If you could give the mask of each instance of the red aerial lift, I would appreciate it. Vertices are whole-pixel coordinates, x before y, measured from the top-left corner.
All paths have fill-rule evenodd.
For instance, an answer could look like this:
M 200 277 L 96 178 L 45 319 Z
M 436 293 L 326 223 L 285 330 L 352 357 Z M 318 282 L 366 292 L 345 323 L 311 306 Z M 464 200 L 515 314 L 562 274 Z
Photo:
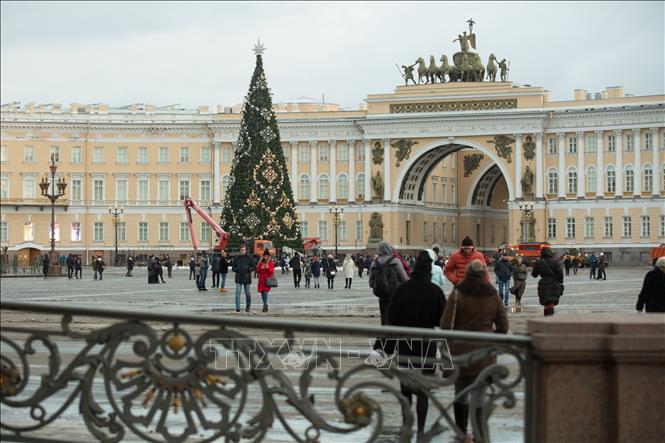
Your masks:
M 184 204 L 186 212 L 188 224 L 189 224 L 190 235 L 194 250 L 198 252 L 198 244 L 196 235 L 193 227 L 191 211 L 192 209 L 198 213 L 211 227 L 217 234 L 218 243 L 214 248 L 215 251 L 220 251 L 226 249 L 230 236 L 230 234 L 222 229 L 213 219 L 194 202 L 191 198 L 188 197 L 184 199 Z

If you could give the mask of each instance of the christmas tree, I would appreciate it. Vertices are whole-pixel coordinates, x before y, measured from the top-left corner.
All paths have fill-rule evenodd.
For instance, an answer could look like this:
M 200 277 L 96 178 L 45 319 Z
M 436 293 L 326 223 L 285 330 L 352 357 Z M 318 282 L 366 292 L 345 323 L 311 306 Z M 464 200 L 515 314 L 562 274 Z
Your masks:
M 256 64 L 248 92 L 243 103 L 242 118 L 232 166 L 230 179 L 222 213 L 222 224 L 225 230 L 231 234 L 229 246 L 237 246 L 246 240 L 253 239 L 271 240 L 276 247 L 288 246 L 300 250 L 303 246 L 292 191 L 281 143 L 279 131 L 272 107 L 272 100 L 265 76 L 262 59 L 263 47 L 260 42 L 254 48 L 256 55 Z

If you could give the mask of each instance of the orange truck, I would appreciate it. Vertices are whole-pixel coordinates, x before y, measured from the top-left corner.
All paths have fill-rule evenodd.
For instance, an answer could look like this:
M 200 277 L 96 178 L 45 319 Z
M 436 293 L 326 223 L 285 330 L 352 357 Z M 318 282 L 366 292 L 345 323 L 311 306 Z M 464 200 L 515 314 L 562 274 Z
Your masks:
M 656 247 L 651 250 L 652 265 L 655 266 L 655 264 L 658 258 L 663 257 L 665 256 L 665 243 L 661 243 L 659 247 Z
M 546 242 L 528 242 L 526 243 L 518 243 L 517 248 L 518 253 L 523 259 L 525 264 L 528 266 L 532 264 L 540 258 L 540 253 L 542 248 L 552 246 Z

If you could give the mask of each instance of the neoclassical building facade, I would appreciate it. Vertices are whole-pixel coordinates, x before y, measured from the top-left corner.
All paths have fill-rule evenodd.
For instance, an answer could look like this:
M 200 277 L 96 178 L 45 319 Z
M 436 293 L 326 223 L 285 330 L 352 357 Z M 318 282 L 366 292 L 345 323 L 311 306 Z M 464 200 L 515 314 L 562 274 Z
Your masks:
M 334 220 L 329 210 L 334 204 L 344 209 L 337 224 L 337 240 L 340 252 L 372 250 L 370 219 L 380 216 L 382 237 L 407 252 L 438 244 L 446 253 L 457 247 L 461 238 L 469 234 L 480 248 L 491 249 L 502 243 L 516 243 L 524 236 L 524 204 L 533 209 L 529 236 L 538 241 L 548 241 L 558 250 L 573 248 L 605 252 L 615 264 L 647 264 L 649 249 L 665 240 L 665 96 L 627 96 L 620 87 L 609 88 L 597 98 L 578 90 L 571 101 L 552 101 L 544 88 L 504 83 L 457 83 L 399 86 L 392 93 L 368 95 L 365 109 L 347 111 L 332 105 L 294 103 L 274 105 L 303 237 L 321 237 L 325 249 L 334 250 Z M 118 108 L 74 103 L 70 106 L 6 104 L 1 107 L 1 205 L 0 244 L 23 261 L 50 248 L 50 203 L 40 195 L 38 183 L 55 159 L 59 173 L 68 183 L 66 195 L 56 202 L 56 249 L 62 253 L 81 254 L 87 262 L 93 254 L 103 254 L 109 263 L 115 246 L 115 227 L 107 208 L 117 206 L 124 210 L 117 226 L 119 254 L 168 253 L 179 258 L 192 250 L 182 200 L 189 195 L 218 220 L 231 167 L 241 117 L 237 108 L 201 108 L 192 110 L 139 104 Z M 203 243 L 212 241 L 207 225 L 194 221 Z

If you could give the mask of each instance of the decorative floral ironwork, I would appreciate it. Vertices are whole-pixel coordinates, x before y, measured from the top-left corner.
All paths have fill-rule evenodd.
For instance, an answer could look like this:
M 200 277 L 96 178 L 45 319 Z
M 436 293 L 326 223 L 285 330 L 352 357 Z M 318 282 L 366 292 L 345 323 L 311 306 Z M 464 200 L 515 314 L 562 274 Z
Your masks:
M 513 109 L 517 107 L 517 99 L 497 99 L 495 100 L 485 99 L 483 100 L 449 101 L 445 102 L 410 103 L 390 104 L 390 113 L 410 113 L 433 112 L 443 112 L 466 111 L 485 110 L 508 109 Z

